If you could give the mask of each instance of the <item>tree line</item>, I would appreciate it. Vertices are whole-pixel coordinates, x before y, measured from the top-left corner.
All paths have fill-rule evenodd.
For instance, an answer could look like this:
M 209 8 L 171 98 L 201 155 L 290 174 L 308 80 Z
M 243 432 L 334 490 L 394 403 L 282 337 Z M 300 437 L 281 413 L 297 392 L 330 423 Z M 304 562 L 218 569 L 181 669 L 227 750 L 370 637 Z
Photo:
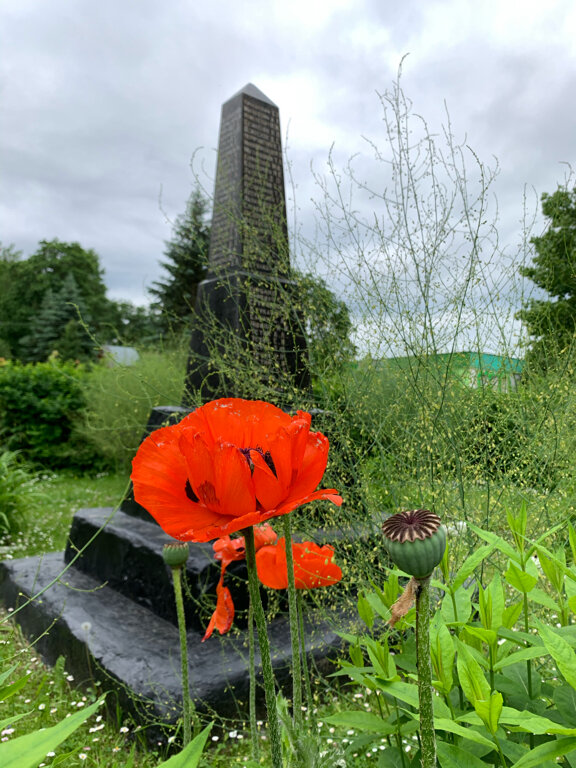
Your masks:
M 25 363 L 45 361 L 55 354 L 62 360 L 90 361 L 95 359 L 98 349 L 107 344 L 138 346 L 167 344 L 190 333 L 198 284 L 206 276 L 210 235 L 209 202 L 196 187 L 186 204 L 185 211 L 175 219 L 171 239 L 166 242 L 162 261 L 163 279 L 154 282 L 148 290 L 152 300 L 150 305 L 143 307 L 109 298 L 98 253 L 77 243 L 63 242 L 57 239 L 41 241 L 36 252 L 25 258 L 14 246 L 0 247 L 0 357 L 18 360 Z M 353 358 L 355 349 L 351 339 L 352 324 L 347 305 L 333 293 L 321 278 L 294 270 L 293 278 L 296 283 L 311 358 L 339 364 Z

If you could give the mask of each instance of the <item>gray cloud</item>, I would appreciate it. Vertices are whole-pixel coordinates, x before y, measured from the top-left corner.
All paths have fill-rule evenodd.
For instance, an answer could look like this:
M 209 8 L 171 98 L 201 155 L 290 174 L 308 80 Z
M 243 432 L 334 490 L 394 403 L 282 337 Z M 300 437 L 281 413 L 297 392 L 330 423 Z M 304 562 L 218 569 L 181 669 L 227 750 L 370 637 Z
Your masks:
M 298 219 L 309 235 L 313 228 L 311 199 L 316 193 L 309 165 L 322 172 L 333 140 L 338 164 L 356 152 L 370 155 L 362 134 L 382 140 L 381 108 L 376 94 L 391 86 L 402 54 L 411 52 L 404 66 L 404 85 L 417 110 L 439 129 L 446 99 L 457 135 L 465 136 L 484 160 L 498 154 L 502 171 L 497 184 L 504 240 L 518 235 L 523 184 L 533 184 L 538 193 L 553 189 L 564 173 L 559 160 L 572 161 L 576 115 L 572 105 L 576 68 L 567 27 L 546 15 L 542 29 L 550 31 L 550 44 L 539 28 L 531 39 L 516 38 L 511 29 L 508 43 L 490 25 L 489 12 L 451 37 L 441 26 L 449 24 L 454 4 L 379 1 L 318 3 L 295 2 L 288 11 L 284 4 L 253 0 L 241 4 L 218 0 L 206 5 L 179 0 L 166 4 L 151 0 L 90 3 L 65 0 L 6 0 L 0 9 L 2 35 L 0 159 L 4 183 L 0 206 L 2 243 L 13 243 L 27 254 L 35 250 L 40 239 L 57 237 L 93 248 L 100 254 L 111 296 L 144 302 L 148 284 L 159 277 L 164 239 L 170 237 L 171 221 L 182 211 L 195 179 L 189 165 L 194 151 L 202 146 L 195 167 L 211 190 L 221 104 L 248 81 L 253 81 L 280 106 L 299 205 Z

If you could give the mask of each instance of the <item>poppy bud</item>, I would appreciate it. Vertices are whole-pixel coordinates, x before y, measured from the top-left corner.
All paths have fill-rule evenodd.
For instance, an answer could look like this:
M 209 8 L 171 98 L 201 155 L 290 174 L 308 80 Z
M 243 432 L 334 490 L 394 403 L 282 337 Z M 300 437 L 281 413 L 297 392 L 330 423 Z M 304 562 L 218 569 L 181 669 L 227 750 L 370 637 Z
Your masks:
M 397 513 L 389 518 L 383 523 L 384 544 L 393 562 L 402 570 L 418 579 L 423 579 L 429 576 L 442 559 L 446 546 L 446 531 L 438 515 L 428 510 L 420 509 Z
M 189 552 L 189 547 L 187 542 L 177 542 L 179 541 L 173 543 L 164 545 L 163 552 L 163 558 L 165 563 L 172 568 L 181 568 L 186 563 Z

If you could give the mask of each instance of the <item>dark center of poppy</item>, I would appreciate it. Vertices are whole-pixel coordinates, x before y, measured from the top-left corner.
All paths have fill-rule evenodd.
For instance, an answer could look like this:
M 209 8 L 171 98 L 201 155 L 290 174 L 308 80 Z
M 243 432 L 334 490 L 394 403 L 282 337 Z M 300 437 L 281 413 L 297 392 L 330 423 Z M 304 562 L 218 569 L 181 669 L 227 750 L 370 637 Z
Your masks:
M 185 489 L 186 496 L 192 501 L 196 503 L 200 500 L 193 490 L 189 480 L 187 478 L 186 482 Z
M 253 450 L 260 454 L 269 468 L 273 473 L 276 478 L 277 474 L 275 467 L 272 457 L 269 451 L 264 452 L 262 448 L 258 447 L 254 448 L 241 448 L 239 449 L 246 459 L 249 465 L 252 474 L 254 470 L 254 465 L 251 459 L 250 455 Z

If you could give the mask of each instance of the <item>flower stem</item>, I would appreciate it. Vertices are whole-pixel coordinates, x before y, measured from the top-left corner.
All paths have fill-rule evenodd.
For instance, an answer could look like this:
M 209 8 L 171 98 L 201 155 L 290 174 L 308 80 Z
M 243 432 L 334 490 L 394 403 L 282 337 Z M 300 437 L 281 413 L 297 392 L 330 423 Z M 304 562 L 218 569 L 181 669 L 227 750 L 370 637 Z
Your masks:
M 250 677 L 249 708 L 252 754 L 252 758 L 255 762 L 259 762 L 259 743 L 257 729 L 256 702 L 256 686 L 255 663 L 255 647 L 254 624 L 254 608 L 250 600 L 248 611 L 248 627 L 249 649 L 249 673 Z
M 178 624 L 180 642 L 181 660 L 182 696 L 183 722 L 183 746 L 185 747 L 190 743 L 191 736 L 190 696 L 189 689 L 188 660 L 186 628 L 184 608 L 182 592 L 181 577 L 182 567 L 172 567 L 172 572 Z
M 293 697 L 293 721 L 296 729 L 300 729 L 302 725 L 302 670 L 300 652 L 300 633 L 298 617 L 297 597 L 295 583 L 290 515 L 284 515 L 284 531 L 287 567 L 288 584 L 289 617 L 292 657 Z
M 254 610 L 254 615 L 258 636 L 266 701 L 272 762 L 272 768 L 282 768 L 282 747 L 279 720 L 276 705 L 276 696 L 275 683 L 271 659 L 269 643 L 266 626 L 266 620 L 260 596 L 256 565 L 254 534 L 253 527 L 248 527 L 244 531 L 250 600 Z
M 308 719 L 314 730 L 316 726 L 316 720 L 313 707 L 313 698 L 309 671 L 306 650 L 302 604 L 303 602 L 301 594 L 297 592 L 297 600 L 298 614 L 300 634 L 302 658 L 302 668 L 304 679 L 306 693 L 308 712 Z
M 418 586 L 416 597 L 416 644 L 420 722 L 421 768 L 436 768 L 436 743 L 434 725 L 432 688 L 432 669 L 430 653 L 430 637 L 429 633 L 430 613 L 430 577 L 417 580 Z

